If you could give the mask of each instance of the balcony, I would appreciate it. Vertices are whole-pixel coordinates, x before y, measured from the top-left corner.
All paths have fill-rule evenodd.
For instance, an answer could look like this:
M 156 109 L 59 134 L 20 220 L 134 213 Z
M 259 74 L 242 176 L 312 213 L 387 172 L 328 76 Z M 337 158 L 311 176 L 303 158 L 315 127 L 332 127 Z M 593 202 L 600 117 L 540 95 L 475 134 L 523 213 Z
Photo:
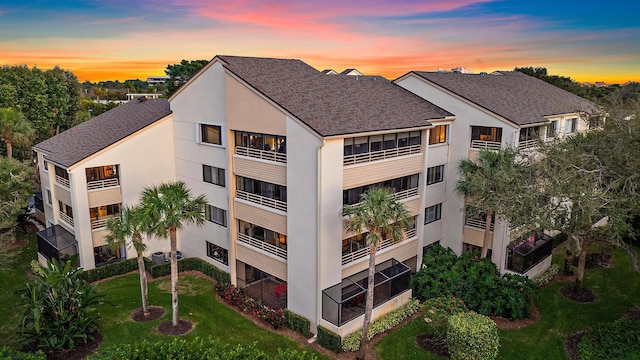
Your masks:
M 236 146 L 235 151 L 236 154 L 242 156 L 277 162 L 287 164 L 287 154 L 273 151 L 269 150 L 262 150 L 248 147 Z
M 416 144 L 418 145 L 414 145 L 390 149 L 364 153 L 348 155 L 344 156 L 343 162 L 344 166 L 375 161 L 404 156 L 421 153 L 421 144 Z
M 65 178 L 59 175 L 56 175 L 55 178 L 56 183 L 57 183 L 63 186 L 68 189 L 70 186 L 69 179 L 67 178 Z
M 74 225 L 74 219 L 65 213 L 61 211 L 59 213 L 59 218 L 68 224 L 73 227 Z
M 529 139 L 531 140 L 527 140 L 519 141 L 518 145 L 518 149 L 521 150 L 536 148 L 538 140 L 534 139 Z
M 337 326 L 341 326 L 350 321 L 364 314 L 366 293 L 368 286 L 368 268 L 358 273 L 343 279 L 342 282 L 324 290 L 322 294 L 322 318 Z M 410 280 L 411 270 L 404 264 L 394 259 L 390 259 L 375 266 L 374 289 L 374 308 L 379 306 L 410 289 Z
M 528 239 L 518 242 L 507 247 L 507 269 L 521 274 L 525 274 L 529 270 L 552 254 L 553 244 L 551 237 L 545 234 L 540 235 L 536 234 Z
M 287 203 L 282 201 L 262 196 L 239 190 L 236 190 L 236 198 L 240 199 L 261 205 L 285 212 L 287 211 Z
M 342 254 L 342 265 L 347 264 L 362 258 L 368 257 L 370 253 L 370 250 L 368 246 L 364 246 L 364 247 L 355 251 L 348 253 Z M 377 251 L 388 248 L 394 245 L 402 242 L 402 241 L 394 243 L 392 239 L 386 239 L 378 244 Z M 410 239 L 416 237 L 416 229 L 410 229 L 405 232 L 405 239 Z
M 465 219 L 465 223 L 464 225 L 472 228 L 484 231 L 485 229 L 486 224 L 484 219 L 470 217 L 466 217 Z M 490 227 L 490 231 L 494 231 L 495 224 L 492 220 Z
M 501 143 L 499 142 L 492 141 L 476 140 L 472 140 L 471 143 L 471 148 L 481 150 L 479 149 L 500 150 L 501 148 Z
M 87 189 L 90 190 L 94 190 L 113 187 L 119 186 L 119 179 L 117 178 L 109 178 L 111 179 L 106 179 L 87 182 Z
M 119 216 L 119 214 L 115 214 L 113 215 L 105 216 L 94 219 L 91 220 L 91 226 L 92 230 L 94 230 L 106 227 L 106 225 L 107 221 L 111 219 Z
M 238 232 L 238 241 L 245 244 L 249 245 L 252 247 L 257 248 L 263 251 L 273 255 L 277 256 L 286 260 L 287 258 L 287 252 L 286 248 L 282 248 L 253 237 Z

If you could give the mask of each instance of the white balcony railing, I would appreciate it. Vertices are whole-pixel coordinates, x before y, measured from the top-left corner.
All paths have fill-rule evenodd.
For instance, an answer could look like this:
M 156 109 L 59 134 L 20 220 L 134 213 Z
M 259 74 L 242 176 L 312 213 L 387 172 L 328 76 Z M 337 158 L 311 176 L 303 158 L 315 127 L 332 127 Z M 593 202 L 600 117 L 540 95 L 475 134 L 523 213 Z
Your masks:
M 518 145 L 518 149 L 528 149 L 535 148 L 537 144 L 538 140 L 534 139 L 529 140 L 519 141 Z
M 411 188 L 409 189 L 400 191 L 393 193 L 393 198 L 398 201 L 410 198 L 416 196 L 418 196 L 418 188 Z
M 342 255 L 342 265 L 346 264 L 365 257 L 369 255 L 370 251 L 368 246 L 356 251 Z M 403 241 L 396 243 L 393 242 L 392 239 L 386 239 L 377 245 L 377 251 L 390 247 L 396 244 L 403 243 Z M 405 240 L 410 239 L 416 237 L 416 229 L 410 229 L 405 232 Z
M 74 219 L 68 215 L 63 212 L 60 211 L 59 214 L 60 219 L 64 221 L 68 224 L 72 226 L 74 226 Z
M 465 226 L 471 227 L 480 230 L 484 231 L 485 229 L 485 219 L 473 218 L 465 218 Z M 490 226 L 490 231 L 494 231 L 494 225 L 496 225 L 492 222 Z
M 409 155 L 416 154 L 421 152 L 421 145 L 417 144 L 419 145 L 414 145 L 396 148 L 365 153 L 348 155 L 344 156 L 343 163 L 345 165 L 352 165 L 362 163 L 375 161 L 392 158 Z
M 57 183 L 64 186 L 64 187 L 69 188 L 70 186 L 69 180 L 58 175 L 56 175 L 55 178 L 56 183 Z
M 287 203 L 279 200 L 273 199 L 243 191 L 239 190 L 236 193 L 236 198 L 244 200 L 254 203 L 265 206 L 275 209 L 286 212 L 287 210 Z
M 235 151 L 237 155 L 245 156 L 255 158 L 283 163 L 287 163 L 287 153 L 278 153 L 280 152 L 262 150 L 251 148 L 236 146 Z
M 91 222 L 91 227 L 93 230 L 103 228 L 105 227 L 108 220 L 112 218 L 117 217 L 120 215 L 118 214 L 113 214 L 115 215 L 104 216 L 97 219 L 93 219 Z
M 87 183 L 87 189 L 90 190 L 100 189 L 104 188 L 113 187 L 119 186 L 119 179 L 117 178 L 111 178 L 109 179 L 91 181 Z
M 251 246 L 262 250 L 268 253 L 275 255 L 284 259 L 287 259 L 287 250 L 268 243 L 263 241 L 241 233 L 238 233 L 238 241 Z
M 476 149 L 477 149 L 501 150 L 501 143 L 499 142 L 490 141 L 476 140 L 472 140 L 471 143 L 471 148 Z

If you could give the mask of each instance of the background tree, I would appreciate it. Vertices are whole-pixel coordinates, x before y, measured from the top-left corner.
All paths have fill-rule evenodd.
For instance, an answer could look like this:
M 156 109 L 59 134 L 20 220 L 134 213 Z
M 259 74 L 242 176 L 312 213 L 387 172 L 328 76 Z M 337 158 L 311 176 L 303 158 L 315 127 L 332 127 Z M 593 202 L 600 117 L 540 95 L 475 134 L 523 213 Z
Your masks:
M 140 208 L 132 207 L 123 207 L 119 217 L 112 218 L 107 221 L 106 227 L 108 231 L 106 238 L 107 243 L 110 247 L 115 248 L 119 247 L 125 244 L 136 250 L 140 281 L 143 315 L 149 316 L 148 303 L 148 290 L 147 279 L 144 260 L 144 253 L 147 247 L 142 240 L 141 232 L 144 225 L 142 217 L 140 215 Z
M 480 258 L 486 258 L 491 238 L 491 227 L 498 209 L 502 208 L 500 203 L 505 200 L 501 194 L 507 190 L 515 173 L 516 162 L 514 152 L 510 150 L 497 150 L 481 149 L 476 159 L 463 158 L 458 165 L 458 170 L 461 175 L 455 186 L 456 192 L 465 197 L 465 216 L 471 216 L 483 214 L 485 222 L 483 245 Z
M 167 97 L 170 97 L 176 90 L 190 79 L 194 75 L 210 62 L 207 60 L 183 60 L 178 64 L 168 64 L 165 73 L 169 78 L 166 83 L 167 85 Z
M 34 190 L 33 175 L 33 170 L 31 166 L 15 159 L 0 157 L 0 237 L 6 239 L 11 242 L 15 241 L 14 234 L 14 229 L 18 224 L 18 220 L 20 216 L 25 214 L 28 206 L 28 198 L 33 195 Z
M 207 204 L 204 195 L 193 198 L 185 183 L 181 181 L 165 183 L 154 187 L 145 188 L 142 193 L 140 203 L 140 216 L 145 224 L 144 229 L 147 234 L 163 238 L 169 238 L 171 243 L 171 278 L 172 308 L 173 312 L 172 325 L 176 326 L 178 322 L 178 295 L 177 242 L 177 230 L 183 228 L 188 222 L 201 226 L 205 220 L 204 211 Z
M 0 108 L 0 139 L 4 142 L 8 158 L 13 158 L 13 145 L 24 145 L 29 146 L 35 134 L 35 132 L 31 125 L 21 112 L 13 108 Z
M 385 188 L 372 187 L 366 192 L 362 194 L 360 203 L 350 205 L 345 205 L 342 209 L 342 216 L 346 217 L 343 224 L 347 230 L 358 234 L 367 232 L 365 239 L 370 251 L 369 259 L 368 276 L 365 309 L 365 314 L 360 345 L 357 358 L 364 359 L 369 340 L 368 331 L 372 315 L 375 266 L 375 260 L 377 249 L 386 236 L 396 242 L 402 240 L 405 236 L 405 231 L 413 219 L 403 204 L 397 201 L 390 190 Z

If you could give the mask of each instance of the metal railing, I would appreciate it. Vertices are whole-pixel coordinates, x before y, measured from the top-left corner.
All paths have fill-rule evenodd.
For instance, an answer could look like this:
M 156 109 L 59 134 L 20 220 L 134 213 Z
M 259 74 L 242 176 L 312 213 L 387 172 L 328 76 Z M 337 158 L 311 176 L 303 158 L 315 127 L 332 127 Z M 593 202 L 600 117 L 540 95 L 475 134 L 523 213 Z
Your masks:
M 465 226 L 467 226 L 484 231 L 485 229 L 486 222 L 484 219 L 474 218 L 465 218 Z M 494 231 L 494 227 L 495 225 L 493 221 L 490 226 L 490 231 Z
M 362 258 L 368 256 L 370 252 L 369 246 L 365 246 L 365 247 L 359 250 L 349 253 L 342 255 L 342 265 L 349 263 Z M 392 239 L 386 239 L 377 245 L 377 251 L 393 246 L 395 244 L 402 243 L 403 241 L 398 242 L 394 243 Z M 416 229 L 410 229 L 405 232 L 405 240 L 410 239 L 416 237 Z
M 74 226 L 74 219 L 68 215 L 61 211 L 59 213 L 60 219 L 64 221 L 68 224 L 72 226 Z
M 518 149 L 528 149 L 535 148 L 537 144 L 538 140 L 534 139 L 529 140 L 519 141 L 518 145 Z
M 245 191 L 237 190 L 236 193 L 236 198 L 244 200 L 261 205 L 276 209 L 282 211 L 287 212 L 287 203 L 279 200 L 269 198 L 259 195 L 250 193 Z
M 553 248 L 553 242 L 551 238 L 547 236 L 543 236 L 543 239 L 536 241 L 535 245 L 531 246 L 523 246 L 522 244 L 514 246 L 507 246 L 507 269 L 521 274 L 525 274 L 529 270 L 552 254 Z
M 115 215 L 104 216 L 97 219 L 93 219 L 91 222 L 91 228 L 93 229 L 97 229 L 105 227 L 108 220 L 119 216 L 119 214 L 113 214 Z
M 421 153 L 421 145 L 417 144 L 419 145 L 414 145 L 396 148 L 365 153 L 348 155 L 344 156 L 343 162 L 344 166 L 375 161 L 404 156 Z
M 87 189 L 90 190 L 100 189 L 103 188 L 119 186 L 119 179 L 117 178 L 109 178 L 111 179 L 106 179 L 87 182 Z
M 70 187 L 69 179 L 64 178 L 58 175 L 56 175 L 55 178 L 56 183 L 60 184 L 68 188 Z
M 481 149 L 500 150 L 501 148 L 501 143 L 499 142 L 490 141 L 476 140 L 472 140 L 471 143 L 471 148 L 476 149 Z
M 241 233 L 238 233 L 238 241 L 251 246 L 262 250 L 268 253 L 275 255 L 284 259 L 287 259 L 287 250 L 268 243 L 263 241 Z
M 269 151 L 251 148 L 236 146 L 235 149 L 235 153 L 238 155 L 272 161 L 283 163 L 287 163 L 287 153 L 281 153 L 273 151 Z

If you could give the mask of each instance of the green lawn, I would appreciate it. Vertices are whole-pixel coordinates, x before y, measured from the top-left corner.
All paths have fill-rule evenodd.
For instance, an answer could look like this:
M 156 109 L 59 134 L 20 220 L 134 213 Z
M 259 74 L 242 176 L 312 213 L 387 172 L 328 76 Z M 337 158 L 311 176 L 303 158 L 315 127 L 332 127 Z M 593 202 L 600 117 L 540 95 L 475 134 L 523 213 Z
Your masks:
M 500 331 L 500 359 L 567 359 L 562 343 L 564 337 L 579 330 L 589 328 L 597 324 L 618 319 L 629 308 L 640 305 L 640 275 L 632 270 L 630 258 L 622 249 L 610 249 L 614 257 L 615 268 L 586 270 L 585 285 L 596 293 L 597 298 L 594 304 L 580 304 L 569 300 L 560 295 L 558 289 L 566 284 L 555 283 L 541 290 L 541 295 L 536 303 L 541 313 L 541 320 L 536 324 L 520 330 Z M 379 359 L 397 359 L 399 354 L 403 354 L 403 359 L 438 359 L 440 358 L 419 348 L 415 342 L 415 336 L 428 331 L 427 323 L 421 317 L 390 334 L 375 345 L 374 349 Z M 562 255 L 554 254 L 554 262 L 563 262 Z
M 179 283 L 179 300 L 180 318 L 192 321 L 195 325 L 194 330 L 183 337 L 186 339 L 211 337 L 232 345 L 256 343 L 256 347 L 272 355 L 276 355 L 279 349 L 291 349 L 306 350 L 304 346 L 289 338 L 263 329 L 217 301 L 212 283 L 208 279 L 187 275 L 181 275 Z M 170 279 L 149 282 L 149 300 L 151 305 L 162 306 L 166 311 L 166 316 L 150 322 L 134 322 L 128 319 L 131 311 L 139 307 L 141 301 L 140 297 L 139 276 L 135 273 L 100 283 L 97 288 L 97 292 L 104 295 L 103 302 L 97 309 L 102 318 L 99 324 L 103 339 L 100 349 L 108 346 L 145 340 L 153 341 L 171 338 L 155 332 L 155 327 L 161 322 L 171 319 L 171 310 Z M 36 244 L 35 235 L 27 235 L 30 241 L 28 246 L 14 251 L 12 262 L 0 270 L 0 283 L 2 287 L 0 294 L 0 345 L 18 348 L 16 331 L 22 310 L 19 292 L 23 289 L 26 281 L 25 273 L 29 268 L 30 261 L 36 258 Z M 322 359 L 327 358 L 317 352 L 318 357 Z

